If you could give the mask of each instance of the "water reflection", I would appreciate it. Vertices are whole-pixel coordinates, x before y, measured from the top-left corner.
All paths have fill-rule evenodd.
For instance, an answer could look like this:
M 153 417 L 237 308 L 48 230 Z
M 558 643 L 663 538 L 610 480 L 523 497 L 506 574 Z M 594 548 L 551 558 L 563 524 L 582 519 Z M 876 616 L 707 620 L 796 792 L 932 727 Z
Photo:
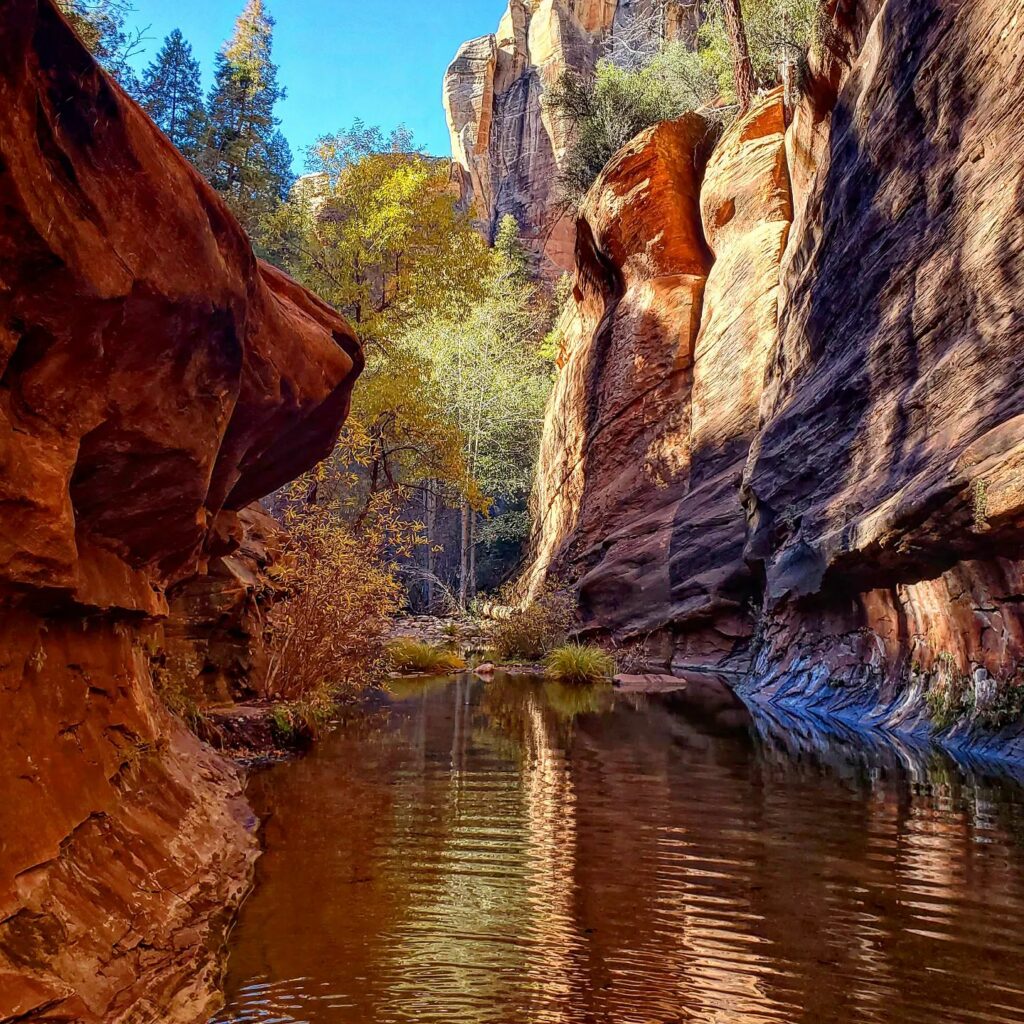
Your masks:
M 734 698 L 711 684 L 657 697 L 574 690 L 500 674 L 495 680 L 403 684 L 387 714 L 345 727 L 304 760 L 256 775 L 249 792 L 267 822 L 259 888 L 244 909 L 230 960 L 229 1007 L 214 1020 L 363 1024 L 413 1021 L 452 1024 L 667 1024 L 671 1022 L 1024 1021 L 1023 940 L 1016 925 L 1024 903 L 1022 791 L 1014 781 L 956 765 L 943 755 L 816 733 L 748 714 Z

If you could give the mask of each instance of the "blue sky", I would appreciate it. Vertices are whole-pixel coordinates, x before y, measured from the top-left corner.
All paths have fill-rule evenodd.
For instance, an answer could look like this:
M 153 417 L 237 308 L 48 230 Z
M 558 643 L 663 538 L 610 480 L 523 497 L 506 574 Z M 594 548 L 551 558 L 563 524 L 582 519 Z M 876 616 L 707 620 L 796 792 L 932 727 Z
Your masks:
M 305 147 L 319 135 L 348 127 L 356 116 L 387 129 L 404 122 L 429 152 L 446 156 L 450 151 L 441 98 L 443 73 L 462 41 L 497 29 L 506 0 L 267 0 L 267 7 L 276 20 L 274 55 L 280 69 L 279 80 L 289 91 L 278 112 L 295 156 L 295 170 L 302 173 Z M 214 55 L 228 35 L 245 0 L 133 0 L 135 25 L 149 28 L 146 54 L 136 63 L 145 65 L 171 30 L 179 27 L 203 66 L 204 88 L 210 85 Z

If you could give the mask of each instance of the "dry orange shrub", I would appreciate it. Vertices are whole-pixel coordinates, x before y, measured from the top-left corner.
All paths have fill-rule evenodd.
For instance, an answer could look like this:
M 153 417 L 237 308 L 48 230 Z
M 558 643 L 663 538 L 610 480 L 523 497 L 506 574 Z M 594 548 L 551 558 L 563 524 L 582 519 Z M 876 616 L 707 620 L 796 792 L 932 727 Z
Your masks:
M 271 656 L 266 686 L 267 696 L 289 700 L 305 699 L 314 694 L 334 694 L 359 689 L 372 679 L 381 662 L 389 626 L 405 598 L 393 556 L 402 525 L 389 518 L 386 510 L 367 518 L 358 532 L 348 525 L 331 504 L 325 506 L 291 502 L 283 518 L 291 536 L 287 552 L 272 571 L 290 596 L 273 609 L 269 618 Z

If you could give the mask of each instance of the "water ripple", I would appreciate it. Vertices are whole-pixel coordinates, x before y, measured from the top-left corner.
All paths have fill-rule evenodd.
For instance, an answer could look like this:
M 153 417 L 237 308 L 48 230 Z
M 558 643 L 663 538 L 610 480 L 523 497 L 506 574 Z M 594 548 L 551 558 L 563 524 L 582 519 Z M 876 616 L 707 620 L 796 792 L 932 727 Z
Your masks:
M 907 757 L 823 744 L 802 751 L 753 725 L 723 728 L 718 712 L 670 698 L 589 702 L 608 711 L 577 714 L 536 681 L 499 676 L 494 682 L 434 686 L 393 705 L 384 725 L 353 727 L 324 741 L 310 757 L 254 776 L 249 793 L 268 824 L 258 886 L 232 939 L 228 1006 L 212 1019 L 217 1024 L 676 1024 L 693 1021 L 714 1024 L 1024 1022 L 1024 941 L 1018 926 L 1024 906 L 1024 795 L 1012 781 L 967 776 L 938 756 L 908 767 Z

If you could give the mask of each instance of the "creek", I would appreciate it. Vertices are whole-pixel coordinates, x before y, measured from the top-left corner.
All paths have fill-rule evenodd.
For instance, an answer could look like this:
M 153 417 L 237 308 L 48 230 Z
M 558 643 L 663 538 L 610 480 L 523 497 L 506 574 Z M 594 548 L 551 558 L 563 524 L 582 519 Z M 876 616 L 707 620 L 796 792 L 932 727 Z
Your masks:
M 283 1024 L 623 1024 L 809 1022 L 1024 1021 L 1024 787 L 1004 770 L 956 763 L 945 753 L 779 726 L 712 685 L 654 696 L 564 686 L 500 674 L 491 682 L 463 678 L 394 682 L 391 697 L 328 736 L 305 758 L 256 773 L 248 795 L 266 824 L 257 884 L 232 937 L 226 1007 L 213 1021 Z

